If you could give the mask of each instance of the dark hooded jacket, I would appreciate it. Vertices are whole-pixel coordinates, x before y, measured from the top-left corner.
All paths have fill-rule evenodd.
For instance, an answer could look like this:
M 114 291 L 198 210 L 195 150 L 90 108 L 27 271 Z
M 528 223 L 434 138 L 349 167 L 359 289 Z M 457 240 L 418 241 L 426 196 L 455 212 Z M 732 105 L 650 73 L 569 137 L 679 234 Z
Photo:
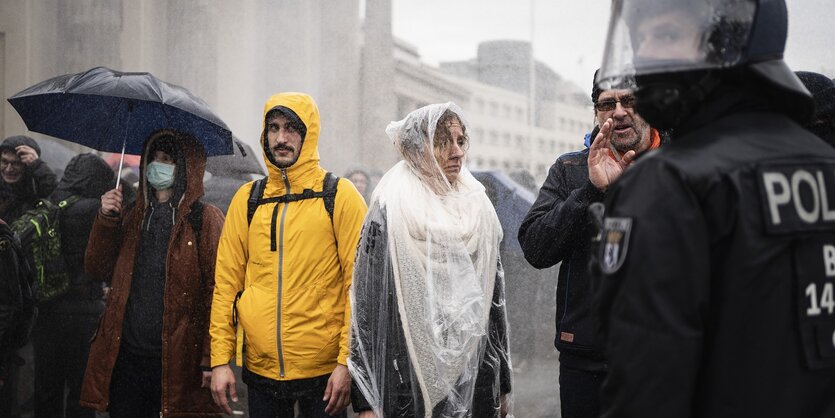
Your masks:
M 39 158 L 30 165 L 26 166 L 23 178 L 14 184 L 8 184 L 0 176 L 0 217 L 8 223 L 12 222 L 27 210 L 32 209 L 39 198 L 47 198 L 56 188 L 56 177 L 52 170 L 42 159 Z M 40 157 L 41 151 L 36 141 L 30 137 L 21 135 L 7 138 L 0 145 L 0 150 L 15 151 L 16 146 L 26 145 L 34 149 Z
M 105 161 L 93 154 L 85 153 L 73 157 L 68 164 L 56 189 L 48 198 L 54 203 L 58 203 L 73 196 L 77 197 L 76 201 L 62 210 L 60 219 L 61 247 L 70 277 L 71 283 L 69 291 L 56 300 L 40 303 L 40 309 L 64 312 L 82 312 L 93 313 L 100 312 L 102 307 L 102 287 L 100 282 L 92 280 L 84 271 L 84 253 L 95 218 L 101 207 L 101 196 L 115 185 L 115 175 Z
M 189 216 L 194 204 L 203 194 L 202 181 L 206 159 L 203 148 L 191 137 L 175 134 L 178 148 L 178 174 L 171 201 L 176 203 L 170 213 L 173 218 L 164 259 L 163 311 L 161 321 L 162 398 L 161 417 L 195 417 L 220 415 L 208 388 L 201 388 L 202 368 L 209 366 L 209 347 L 208 324 L 214 284 L 214 273 L 217 244 L 223 224 L 223 215 L 215 206 L 203 205 L 200 231 L 195 231 Z M 142 230 L 152 215 L 150 193 L 145 174 L 150 148 L 156 139 L 167 133 L 159 132 L 146 141 L 141 162 L 139 191 L 135 205 L 123 209 L 121 217 L 109 217 L 99 213 L 95 220 L 85 256 L 85 269 L 93 278 L 110 283 L 111 288 L 104 314 L 92 342 L 81 397 L 81 405 L 103 411 L 108 409 L 112 372 L 123 341 L 126 313 L 133 290 L 132 283 L 148 265 L 136 261 L 147 242 Z

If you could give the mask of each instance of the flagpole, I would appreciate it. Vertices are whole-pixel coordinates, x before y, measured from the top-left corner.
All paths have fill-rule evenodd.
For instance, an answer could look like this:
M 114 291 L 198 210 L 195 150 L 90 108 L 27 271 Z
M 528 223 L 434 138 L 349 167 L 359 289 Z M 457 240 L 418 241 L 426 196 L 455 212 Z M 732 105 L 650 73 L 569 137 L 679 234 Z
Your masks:
M 536 162 L 535 162 L 538 152 L 535 148 L 536 107 L 536 67 L 534 54 L 535 10 L 535 0 L 530 0 L 530 54 L 529 58 L 528 109 L 528 120 L 529 130 L 528 147 L 529 173 L 535 178 L 539 178 L 535 174 Z

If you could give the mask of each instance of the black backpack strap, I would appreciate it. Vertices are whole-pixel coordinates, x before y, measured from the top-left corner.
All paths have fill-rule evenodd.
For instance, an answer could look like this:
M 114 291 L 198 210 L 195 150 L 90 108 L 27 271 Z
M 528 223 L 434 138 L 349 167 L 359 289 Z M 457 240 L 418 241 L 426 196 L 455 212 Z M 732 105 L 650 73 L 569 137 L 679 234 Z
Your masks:
M 332 232 L 334 237 L 334 241 L 337 251 L 339 245 L 334 223 L 333 216 L 335 205 L 335 201 L 339 177 L 335 176 L 332 172 L 327 172 L 324 179 L 323 184 L 322 198 L 327 212 L 330 218 L 332 227 Z
M 249 198 L 247 202 L 247 210 L 248 208 L 247 217 L 248 225 L 251 224 L 252 219 L 257 208 L 261 202 L 262 197 L 264 192 L 267 180 L 267 176 L 253 182 L 251 186 L 250 194 Z
M 197 241 L 199 244 L 202 229 L 203 219 L 203 211 L 204 205 L 199 199 L 191 205 L 191 209 L 188 218 L 192 228 L 196 236 Z
M 339 178 L 330 172 L 327 172 L 324 179 L 323 186 L 323 199 L 325 207 L 333 225 L 333 216 L 335 204 L 335 200 Z
M 79 200 L 80 200 L 80 197 L 76 195 L 72 195 L 57 203 L 57 205 L 61 210 L 65 210 L 67 208 L 71 206 Z

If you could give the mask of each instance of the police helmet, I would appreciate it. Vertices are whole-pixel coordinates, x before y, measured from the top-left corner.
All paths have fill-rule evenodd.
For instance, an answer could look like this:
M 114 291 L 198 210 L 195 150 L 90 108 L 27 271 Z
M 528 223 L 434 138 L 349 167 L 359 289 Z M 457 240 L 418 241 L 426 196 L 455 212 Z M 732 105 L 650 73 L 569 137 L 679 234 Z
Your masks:
M 596 82 L 603 88 L 615 88 L 626 76 L 637 76 L 735 68 L 745 68 L 761 79 L 788 94 L 807 102 L 812 97 L 797 77 L 782 60 L 787 34 L 787 12 L 784 0 L 612 0 L 612 11 L 603 63 Z

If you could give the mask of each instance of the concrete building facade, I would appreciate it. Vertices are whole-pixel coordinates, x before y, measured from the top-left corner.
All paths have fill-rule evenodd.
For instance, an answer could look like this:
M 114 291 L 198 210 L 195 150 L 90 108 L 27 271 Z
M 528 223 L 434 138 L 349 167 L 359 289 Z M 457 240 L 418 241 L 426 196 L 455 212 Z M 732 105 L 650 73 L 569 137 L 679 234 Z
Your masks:
M 480 45 L 477 59 L 433 67 L 423 64 L 416 48 L 391 36 L 391 0 L 366 0 L 362 11 L 360 0 L 295 2 L 267 0 L 173 2 L 162 0 L 5 0 L 0 3 L 0 91 L 6 97 L 50 77 L 100 66 L 126 71 L 147 71 L 166 81 L 186 87 L 205 100 L 241 140 L 258 149 L 263 104 L 269 95 L 281 91 L 302 91 L 313 95 L 320 107 L 322 122 L 320 149 L 323 166 L 339 174 L 355 166 L 383 172 L 398 159 L 385 134 L 385 126 L 421 106 L 436 102 L 455 101 L 466 111 L 472 124 L 470 166 L 477 169 L 527 170 L 540 182 L 557 154 L 581 147 L 583 132 L 591 129 L 590 103 L 579 103 L 561 89 L 559 76 L 541 63 L 535 63 L 536 109 L 535 127 L 528 122 L 528 104 L 530 45 L 519 41 L 491 41 Z M 0 116 L 0 133 L 3 137 L 27 132 L 13 108 L 5 101 Z

